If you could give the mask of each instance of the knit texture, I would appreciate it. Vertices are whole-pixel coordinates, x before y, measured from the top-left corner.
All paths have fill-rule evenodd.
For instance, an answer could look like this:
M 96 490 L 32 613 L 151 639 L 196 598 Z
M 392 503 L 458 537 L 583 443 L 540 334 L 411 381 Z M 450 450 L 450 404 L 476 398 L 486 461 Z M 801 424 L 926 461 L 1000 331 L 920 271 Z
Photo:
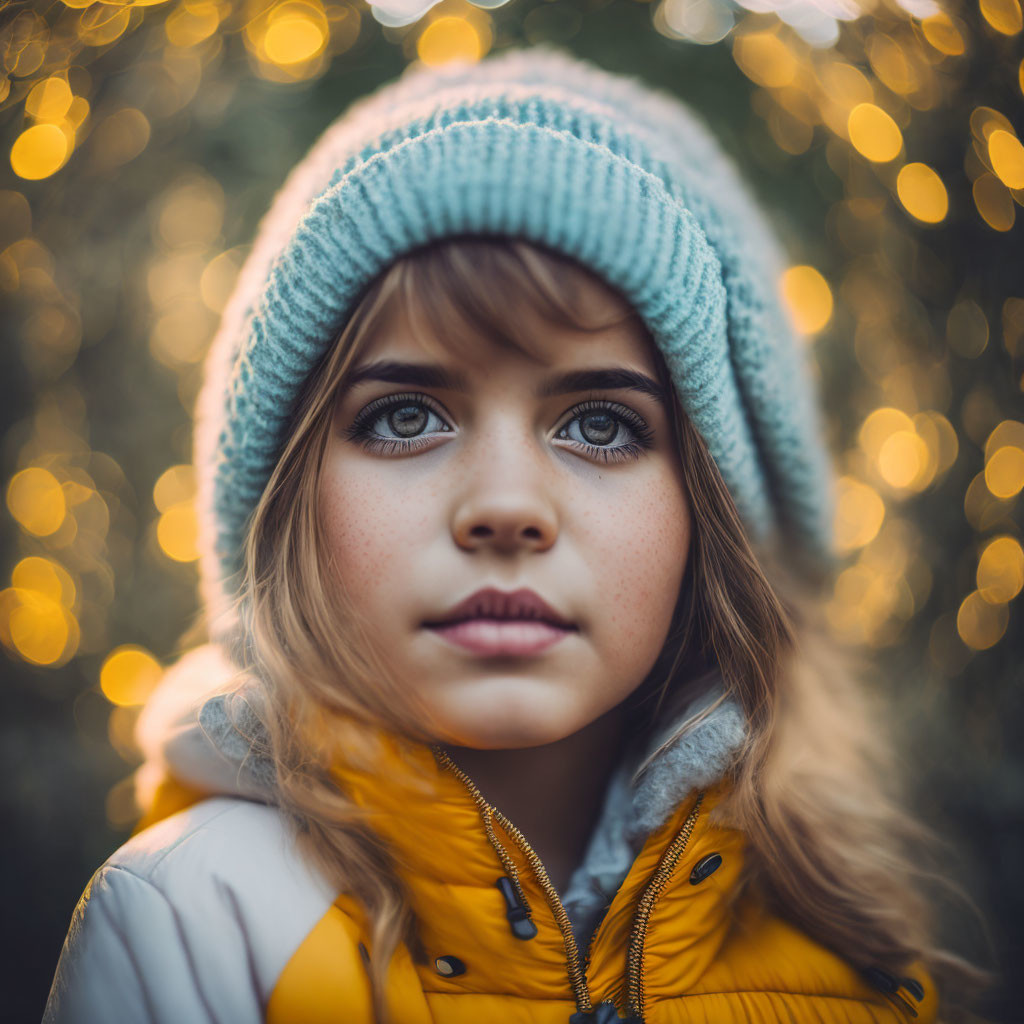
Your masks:
M 263 222 L 210 351 L 197 413 L 196 439 L 204 594 L 215 633 L 236 582 L 247 523 L 278 458 L 301 386 L 337 335 L 365 287 L 398 256 L 430 241 L 458 234 L 515 236 L 547 246 L 583 263 L 623 293 L 641 315 L 665 358 L 684 409 L 705 440 L 755 545 L 783 546 L 794 564 L 821 569 L 831 562 L 832 476 L 813 379 L 800 341 L 784 312 L 776 288 L 785 260 L 762 212 L 711 133 L 682 102 L 556 51 L 534 49 L 504 53 L 474 65 L 443 69 L 416 68 L 350 108 L 323 136 L 288 178 Z

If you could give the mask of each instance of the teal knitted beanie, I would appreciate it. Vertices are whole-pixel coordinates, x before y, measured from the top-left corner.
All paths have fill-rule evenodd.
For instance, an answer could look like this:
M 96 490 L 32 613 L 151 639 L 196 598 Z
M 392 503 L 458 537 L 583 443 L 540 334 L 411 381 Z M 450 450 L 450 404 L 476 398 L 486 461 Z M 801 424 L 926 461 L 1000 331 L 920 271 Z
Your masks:
M 761 210 L 711 133 L 684 104 L 635 82 L 547 48 L 511 51 L 468 66 L 414 69 L 360 101 L 335 121 L 291 173 L 263 221 L 209 354 L 196 422 L 202 578 L 212 621 L 233 595 L 247 524 L 279 455 L 299 391 L 370 281 L 400 255 L 433 240 L 457 234 L 506 235 L 543 244 L 584 264 L 625 295 L 642 317 L 665 358 L 684 409 L 705 440 L 754 544 L 775 547 L 797 565 L 827 567 L 831 559 L 832 476 L 813 376 L 777 293 L 785 260 Z

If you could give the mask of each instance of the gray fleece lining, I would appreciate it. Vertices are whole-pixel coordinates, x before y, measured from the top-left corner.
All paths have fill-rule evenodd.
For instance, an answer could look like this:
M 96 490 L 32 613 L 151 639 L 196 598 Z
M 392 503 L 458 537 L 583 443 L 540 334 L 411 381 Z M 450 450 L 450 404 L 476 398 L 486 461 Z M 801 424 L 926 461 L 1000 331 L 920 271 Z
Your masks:
M 741 709 L 733 699 L 723 700 L 704 720 L 659 753 L 650 762 L 637 780 L 634 774 L 674 731 L 676 724 L 712 705 L 724 692 L 718 680 L 703 695 L 690 703 L 679 717 L 673 716 L 672 726 L 655 736 L 644 749 L 625 752 L 608 783 L 603 806 L 582 861 L 571 878 L 561 900 L 571 921 L 578 946 L 584 949 L 649 834 L 664 824 L 678 806 L 693 790 L 711 785 L 724 775 L 746 735 L 745 720 Z
M 198 717 L 199 725 L 207 741 L 234 766 L 239 780 L 266 794 L 272 793 L 276 784 L 275 768 L 271 759 L 259 752 L 266 746 L 266 733 L 262 722 L 246 700 L 233 700 L 229 711 L 226 695 L 218 695 L 206 701 L 200 709 Z

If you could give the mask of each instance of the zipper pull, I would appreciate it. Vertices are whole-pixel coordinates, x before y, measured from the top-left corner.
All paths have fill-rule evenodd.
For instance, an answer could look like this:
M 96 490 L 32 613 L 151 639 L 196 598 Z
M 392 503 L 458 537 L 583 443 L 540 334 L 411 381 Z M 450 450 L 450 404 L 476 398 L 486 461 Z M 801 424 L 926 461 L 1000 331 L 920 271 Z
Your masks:
M 528 909 L 519 899 L 515 889 L 510 879 L 503 875 L 497 879 L 495 885 L 501 892 L 506 902 L 507 908 L 507 917 L 513 934 L 516 938 L 524 940 L 532 939 L 537 933 L 537 927 L 530 918 Z

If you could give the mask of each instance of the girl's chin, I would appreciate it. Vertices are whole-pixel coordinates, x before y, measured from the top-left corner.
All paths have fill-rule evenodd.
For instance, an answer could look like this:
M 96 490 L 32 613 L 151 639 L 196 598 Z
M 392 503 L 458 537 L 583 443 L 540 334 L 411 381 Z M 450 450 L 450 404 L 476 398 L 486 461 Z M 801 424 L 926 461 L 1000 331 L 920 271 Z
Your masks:
M 591 719 L 578 708 L 572 710 L 559 706 L 557 701 L 538 702 L 524 706 L 522 700 L 471 701 L 458 708 L 438 708 L 438 728 L 443 743 L 476 749 L 517 749 L 535 747 L 556 742 L 567 737 L 587 725 Z

